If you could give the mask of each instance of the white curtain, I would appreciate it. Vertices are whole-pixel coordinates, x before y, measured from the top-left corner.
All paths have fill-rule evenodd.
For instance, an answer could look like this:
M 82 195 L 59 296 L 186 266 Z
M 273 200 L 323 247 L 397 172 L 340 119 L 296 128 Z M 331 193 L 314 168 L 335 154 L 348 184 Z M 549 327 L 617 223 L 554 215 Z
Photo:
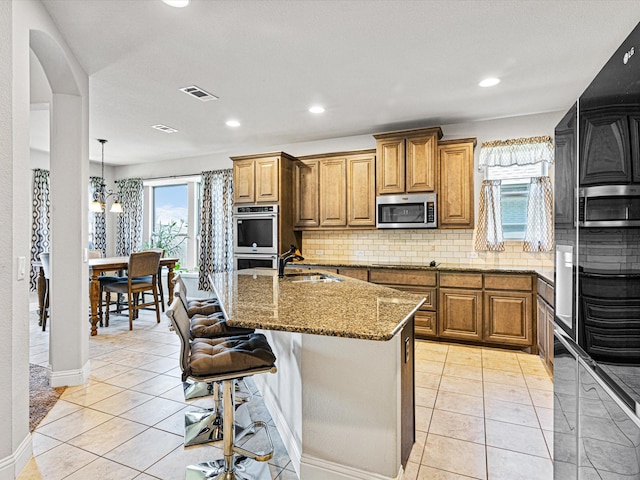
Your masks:
M 476 229 L 475 249 L 478 251 L 504 251 L 504 245 L 501 210 L 501 180 L 484 180 L 482 184 L 480 194 L 479 217 Z
M 550 252 L 553 248 L 553 196 L 550 178 L 546 176 L 531 178 L 527 208 L 527 224 L 523 247 L 523 250 L 529 252 Z
M 483 142 L 481 148 L 479 164 L 479 169 L 486 167 L 498 166 L 505 167 L 515 165 L 528 165 L 543 162 L 553 163 L 553 147 L 551 139 L 549 136 L 532 137 L 504 140 L 498 140 Z

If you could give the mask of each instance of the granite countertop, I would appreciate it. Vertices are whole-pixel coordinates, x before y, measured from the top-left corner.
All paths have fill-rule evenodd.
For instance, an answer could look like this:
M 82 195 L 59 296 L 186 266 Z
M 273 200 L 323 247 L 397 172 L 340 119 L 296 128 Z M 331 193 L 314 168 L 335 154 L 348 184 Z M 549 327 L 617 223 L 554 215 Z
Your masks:
M 282 331 L 383 341 L 390 340 L 406 323 L 425 300 L 420 296 L 334 274 L 329 274 L 342 280 L 337 282 L 299 282 L 296 277 L 278 278 L 276 271 L 271 269 L 250 269 L 213 274 L 214 288 L 230 326 Z
M 380 263 L 370 264 L 356 264 L 343 262 L 321 261 L 306 260 L 301 262 L 297 262 L 293 265 L 297 265 L 338 268 L 371 268 L 394 269 L 421 270 L 446 271 L 474 271 L 488 273 L 527 273 L 536 274 L 549 283 L 553 285 L 554 281 L 554 273 L 553 268 L 548 268 L 542 269 L 529 266 L 503 266 L 470 264 L 458 264 L 437 263 L 435 267 L 428 264 L 410 264 L 394 263 L 384 264 Z

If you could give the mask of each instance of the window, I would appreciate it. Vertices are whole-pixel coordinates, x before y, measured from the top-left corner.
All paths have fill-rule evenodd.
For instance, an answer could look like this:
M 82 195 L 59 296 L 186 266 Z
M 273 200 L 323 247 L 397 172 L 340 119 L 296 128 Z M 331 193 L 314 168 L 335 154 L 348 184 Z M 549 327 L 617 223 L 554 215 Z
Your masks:
M 505 240 L 523 240 L 525 234 L 527 219 L 527 207 L 530 183 L 531 177 L 546 175 L 547 166 L 546 162 L 527 165 L 514 165 L 505 167 L 499 166 L 487 166 L 485 178 L 489 180 L 501 180 L 501 204 L 503 235 Z
M 167 252 L 167 254 L 179 258 L 180 268 L 193 269 L 197 264 L 197 234 L 199 230 L 199 189 L 200 176 L 175 179 L 149 180 L 144 182 L 145 188 L 145 227 L 143 235 L 147 245 L 165 247 L 165 243 L 173 237 L 173 241 L 168 245 L 176 247 L 174 251 Z

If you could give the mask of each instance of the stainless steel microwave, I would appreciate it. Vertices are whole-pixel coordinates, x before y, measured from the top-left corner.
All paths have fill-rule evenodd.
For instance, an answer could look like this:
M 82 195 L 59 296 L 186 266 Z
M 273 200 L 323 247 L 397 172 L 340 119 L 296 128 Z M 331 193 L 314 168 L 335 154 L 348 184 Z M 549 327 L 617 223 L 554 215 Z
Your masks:
M 598 186 L 580 188 L 578 193 L 579 201 L 579 226 L 586 227 L 640 227 L 640 185 L 602 185 Z
M 377 228 L 403 228 L 407 229 L 420 228 L 437 228 L 437 198 L 435 193 L 428 193 L 424 194 L 388 195 L 376 197 L 376 224 Z

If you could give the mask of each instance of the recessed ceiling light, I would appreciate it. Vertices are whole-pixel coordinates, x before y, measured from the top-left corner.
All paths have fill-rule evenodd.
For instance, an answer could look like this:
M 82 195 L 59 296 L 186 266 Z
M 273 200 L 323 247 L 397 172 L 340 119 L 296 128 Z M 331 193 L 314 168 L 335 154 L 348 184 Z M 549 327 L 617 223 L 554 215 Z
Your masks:
M 314 105 L 316 106 L 312 106 L 309 108 L 309 112 L 316 114 L 324 113 L 325 111 L 324 107 L 323 107 L 319 105 Z
M 162 0 L 164 3 L 170 6 L 178 8 L 182 8 L 187 6 L 189 4 L 190 0 Z
M 238 127 L 241 125 L 239 121 L 235 120 L 228 120 L 227 122 L 226 120 L 226 125 L 230 127 Z
M 166 133 L 176 133 L 179 131 L 178 130 L 168 126 L 161 124 L 156 124 L 158 125 L 153 125 L 150 127 L 161 131 L 162 131 Z
M 479 86 L 484 87 L 489 87 L 494 86 L 501 82 L 499 78 L 486 78 L 479 83 Z

